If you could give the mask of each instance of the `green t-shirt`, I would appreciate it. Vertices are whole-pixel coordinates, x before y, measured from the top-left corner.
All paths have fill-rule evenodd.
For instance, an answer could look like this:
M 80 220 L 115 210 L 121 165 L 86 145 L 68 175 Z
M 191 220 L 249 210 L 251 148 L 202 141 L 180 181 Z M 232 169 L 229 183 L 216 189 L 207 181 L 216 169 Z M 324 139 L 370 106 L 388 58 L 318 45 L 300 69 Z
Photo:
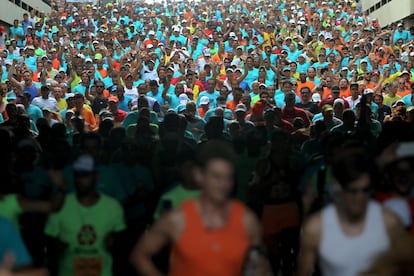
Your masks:
M 18 226 L 18 220 L 19 216 L 22 212 L 23 211 L 18 203 L 17 194 L 9 194 L 0 198 L 0 216 L 5 218 L 12 222 L 17 228 Z
M 112 260 L 111 255 L 107 252 L 105 242 L 107 236 L 112 233 L 121 231 L 125 229 L 124 217 L 122 209 L 119 203 L 115 200 L 107 196 L 101 194 L 99 200 L 95 205 L 88 207 L 81 205 L 76 198 L 76 194 L 73 193 L 66 196 L 64 205 L 59 212 L 50 215 L 45 227 L 45 233 L 50 236 L 69 244 L 60 261 L 59 268 L 59 276 L 71 276 L 80 274 L 76 273 L 77 267 L 83 267 L 82 272 L 85 273 L 84 267 L 91 267 L 87 275 L 96 276 L 108 276 L 112 275 Z
M 200 190 L 190 190 L 185 188 L 181 185 L 179 185 L 174 188 L 168 192 L 161 196 L 160 200 L 154 213 L 154 219 L 158 219 L 159 218 L 162 211 L 163 206 L 164 202 L 170 201 L 172 206 L 170 207 L 175 208 L 179 206 L 185 201 L 189 199 L 192 199 L 199 196 L 200 194 Z

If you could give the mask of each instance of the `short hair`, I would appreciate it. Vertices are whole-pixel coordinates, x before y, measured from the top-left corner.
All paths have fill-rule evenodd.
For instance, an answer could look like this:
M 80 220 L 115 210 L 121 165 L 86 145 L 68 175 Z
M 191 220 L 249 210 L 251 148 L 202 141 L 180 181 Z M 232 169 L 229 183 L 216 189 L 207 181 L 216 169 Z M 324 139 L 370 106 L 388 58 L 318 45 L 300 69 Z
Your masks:
M 259 96 L 261 99 L 262 95 L 268 94 L 266 95 L 270 96 L 269 92 L 265 91 L 264 91 L 260 93 Z
M 332 166 L 332 172 L 334 177 L 343 188 L 345 188 L 352 182 L 356 180 L 363 175 L 367 174 L 371 176 L 374 171 L 374 162 L 372 157 L 366 150 L 361 147 L 354 147 L 352 148 L 346 148 L 340 149 L 333 159 Z
M 303 86 L 300 90 L 301 94 L 303 91 L 304 90 L 308 90 L 306 91 L 311 92 L 311 89 L 307 86 Z
M 209 162 L 215 159 L 221 159 L 229 162 L 234 166 L 237 159 L 237 156 L 233 148 L 230 143 L 224 141 L 216 140 L 211 140 L 199 145 L 196 151 L 196 158 L 195 156 L 196 163 L 199 167 L 204 168 L 209 164 Z
M 292 82 L 289 80 L 287 80 L 283 82 L 282 85 L 283 86 L 287 84 L 291 86 L 293 86 Z
M 287 93 L 286 92 L 285 99 L 289 97 L 296 99 L 294 98 L 296 98 L 296 94 L 292 91 L 291 91 Z
M 86 141 L 92 141 L 96 142 L 96 143 L 99 148 L 100 149 L 102 145 L 102 140 L 100 136 L 96 133 L 91 132 L 89 133 L 84 133 L 81 137 L 80 144 L 80 148 L 83 149 L 86 145 Z

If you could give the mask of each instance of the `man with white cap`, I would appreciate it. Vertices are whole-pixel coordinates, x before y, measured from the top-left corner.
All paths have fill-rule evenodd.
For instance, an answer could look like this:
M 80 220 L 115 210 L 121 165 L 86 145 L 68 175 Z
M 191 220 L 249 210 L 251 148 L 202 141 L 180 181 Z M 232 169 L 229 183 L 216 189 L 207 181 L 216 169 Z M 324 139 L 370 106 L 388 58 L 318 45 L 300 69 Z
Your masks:
M 205 115 L 210 108 L 209 107 L 209 103 L 210 101 L 208 97 L 206 96 L 203 96 L 199 97 L 199 106 L 197 110 L 198 110 L 198 115 L 199 113 L 200 118 L 204 118 Z
M 172 27 L 172 34 L 169 38 L 170 43 L 174 41 L 182 42 L 181 43 L 181 45 L 186 45 L 187 38 L 181 34 L 181 30 L 180 26 L 177 25 Z
M 145 80 L 159 80 L 157 69 L 155 66 L 155 61 L 151 59 L 147 61 L 143 65 L 141 71 L 142 79 Z M 149 45 L 153 45 L 151 44 L 150 44 Z M 146 46 L 148 47 L 148 45 Z
M 238 123 L 243 135 L 245 135 L 249 132 L 253 130 L 255 127 L 254 123 L 248 120 L 246 120 L 247 109 L 245 105 L 242 103 L 237 105 L 234 111 L 235 117 L 235 119 Z
M 216 103 L 216 99 L 220 96 L 220 92 L 216 90 L 216 80 L 214 79 L 209 79 L 207 82 L 207 90 L 203 92 L 200 93 L 198 99 L 200 100 L 201 97 L 206 96 L 209 98 L 209 104 L 210 108 L 215 108 L 217 104 Z M 198 107 L 200 105 L 200 101 L 198 101 L 197 102 Z
M 393 39 L 393 43 L 396 44 L 399 39 L 402 39 L 404 44 L 408 42 L 409 31 L 405 29 L 403 23 L 399 23 L 397 24 L 397 28 L 394 32 Z
M 377 116 L 378 112 L 378 105 L 373 101 L 375 93 L 372 89 L 368 88 L 364 90 L 363 94 L 366 95 L 366 100 L 368 105 L 369 104 L 371 107 L 371 109 L 375 116 Z
M 198 71 L 204 70 L 204 67 L 205 65 L 210 63 L 211 61 L 211 54 L 209 49 L 208 48 L 204 48 L 202 52 L 203 53 L 202 57 L 198 58 L 196 62 L 196 65 L 195 70 Z

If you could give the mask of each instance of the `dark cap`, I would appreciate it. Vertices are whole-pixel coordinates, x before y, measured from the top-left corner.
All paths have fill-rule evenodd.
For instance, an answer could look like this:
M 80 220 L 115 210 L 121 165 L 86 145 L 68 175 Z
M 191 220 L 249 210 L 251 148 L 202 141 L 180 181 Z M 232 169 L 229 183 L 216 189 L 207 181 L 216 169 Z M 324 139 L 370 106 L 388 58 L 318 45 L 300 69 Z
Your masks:
M 333 93 L 338 92 L 336 93 L 340 92 L 340 87 L 338 86 L 333 86 L 331 89 Z

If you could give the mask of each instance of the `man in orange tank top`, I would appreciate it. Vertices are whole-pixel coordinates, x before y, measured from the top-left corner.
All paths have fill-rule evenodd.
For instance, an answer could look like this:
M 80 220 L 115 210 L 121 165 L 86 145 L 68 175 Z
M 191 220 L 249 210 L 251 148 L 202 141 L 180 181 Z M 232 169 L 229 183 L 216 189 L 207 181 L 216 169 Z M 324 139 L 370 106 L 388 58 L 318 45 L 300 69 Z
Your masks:
M 136 269 L 143 275 L 162 275 L 150 259 L 171 241 L 172 251 L 170 264 L 169 275 L 207 275 L 216 276 L 223 275 L 230 276 L 242 275 L 246 260 L 252 275 L 267 275 L 269 267 L 262 254 L 254 256 L 248 252 L 253 248 L 262 248 L 261 231 L 258 220 L 252 212 L 240 202 L 230 199 L 229 196 L 233 189 L 235 168 L 235 155 L 231 144 L 219 141 L 209 141 L 199 146 L 196 157 L 197 165 L 193 172 L 196 182 L 201 186 L 201 193 L 200 197 L 186 202 L 180 207 L 163 215 L 143 237 L 132 253 L 131 260 Z

